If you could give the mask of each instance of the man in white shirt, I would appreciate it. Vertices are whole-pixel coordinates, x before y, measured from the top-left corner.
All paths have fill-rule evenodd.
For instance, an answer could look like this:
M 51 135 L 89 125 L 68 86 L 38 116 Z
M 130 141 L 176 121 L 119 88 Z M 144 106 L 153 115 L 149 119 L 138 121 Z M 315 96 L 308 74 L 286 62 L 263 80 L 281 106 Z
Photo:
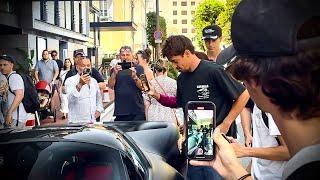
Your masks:
M 241 146 L 237 143 L 232 143 L 237 156 L 240 157 L 253 157 L 252 160 L 251 175 L 256 179 L 281 179 L 284 167 L 286 162 L 290 157 L 287 147 L 283 140 L 279 131 L 271 115 L 271 114 L 263 112 L 254 104 L 252 115 L 252 124 L 253 136 L 252 147 L 247 147 Z
M 24 95 L 24 83 L 22 77 L 18 74 L 13 71 L 14 62 L 13 58 L 7 55 L 4 55 L 0 56 L 0 70 L 2 74 L 6 76 L 6 78 L 8 78 L 9 87 L 8 96 L 8 107 L 5 118 L 5 124 L 13 128 L 24 128 L 25 126 L 25 122 L 28 117 L 22 102 Z
M 78 72 L 77 74 L 67 79 L 65 83 L 67 94 L 69 94 L 68 100 L 69 112 L 69 118 L 68 116 L 69 123 L 92 123 L 96 121 L 96 117 L 97 119 L 103 111 L 103 106 L 98 84 L 96 80 L 90 76 L 90 73 L 86 73 L 87 70 L 91 70 L 91 62 L 87 57 L 82 59 L 78 60 L 76 67 Z

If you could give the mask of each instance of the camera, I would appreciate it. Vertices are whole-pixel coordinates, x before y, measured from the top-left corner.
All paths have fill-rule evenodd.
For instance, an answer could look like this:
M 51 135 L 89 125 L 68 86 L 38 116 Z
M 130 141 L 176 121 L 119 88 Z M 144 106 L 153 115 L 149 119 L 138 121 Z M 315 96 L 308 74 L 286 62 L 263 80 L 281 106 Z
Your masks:
M 91 69 L 89 68 L 87 68 L 83 70 L 83 74 L 87 74 L 91 75 Z
M 118 63 L 118 65 L 121 65 L 122 69 L 122 70 L 129 69 L 133 66 L 132 65 L 131 62 L 120 62 L 122 63 Z

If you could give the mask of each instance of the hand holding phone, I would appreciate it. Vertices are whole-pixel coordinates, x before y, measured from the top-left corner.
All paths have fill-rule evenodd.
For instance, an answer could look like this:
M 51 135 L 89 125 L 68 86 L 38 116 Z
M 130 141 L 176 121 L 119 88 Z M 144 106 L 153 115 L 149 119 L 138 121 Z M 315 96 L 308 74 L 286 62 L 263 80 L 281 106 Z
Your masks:
M 185 119 L 186 139 L 186 150 L 188 159 L 205 160 L 210 160 L 214 159 L 215 155 L 215 145 L 213 142 L 212 133 L 215 128 L 216 120 L 215 116 L 216 112 L 214 103 L 206 101 L 191 101 L 186 104 L 185 114 L 186 118 Z
M 141 81 L 143 87 L 143 91 L 147 92 L 150 91 L 149 83 L 148 82 L 145 74 L 141 74 L 139 78 Z

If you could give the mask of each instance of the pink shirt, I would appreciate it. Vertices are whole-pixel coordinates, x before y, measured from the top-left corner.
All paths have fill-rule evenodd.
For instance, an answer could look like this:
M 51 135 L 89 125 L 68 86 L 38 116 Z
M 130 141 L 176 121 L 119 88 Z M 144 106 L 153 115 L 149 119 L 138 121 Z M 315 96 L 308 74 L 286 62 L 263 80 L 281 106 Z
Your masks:
M 160 94 L 160 98 L 158 102 L 162 105 L 167 107 L 176 108 L 177 106 L 176 97 L 174 96 L 170 96 L 162 94 Z

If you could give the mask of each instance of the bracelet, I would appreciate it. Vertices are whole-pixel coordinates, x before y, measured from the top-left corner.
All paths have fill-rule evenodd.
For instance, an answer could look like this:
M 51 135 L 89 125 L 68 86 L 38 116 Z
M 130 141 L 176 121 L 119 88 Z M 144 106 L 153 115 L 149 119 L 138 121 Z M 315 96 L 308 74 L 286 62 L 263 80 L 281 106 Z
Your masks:
M 238 180 L 243 180 L 252 175 L 249 173 L 247 174 L 246 174 L 239 178 Z

